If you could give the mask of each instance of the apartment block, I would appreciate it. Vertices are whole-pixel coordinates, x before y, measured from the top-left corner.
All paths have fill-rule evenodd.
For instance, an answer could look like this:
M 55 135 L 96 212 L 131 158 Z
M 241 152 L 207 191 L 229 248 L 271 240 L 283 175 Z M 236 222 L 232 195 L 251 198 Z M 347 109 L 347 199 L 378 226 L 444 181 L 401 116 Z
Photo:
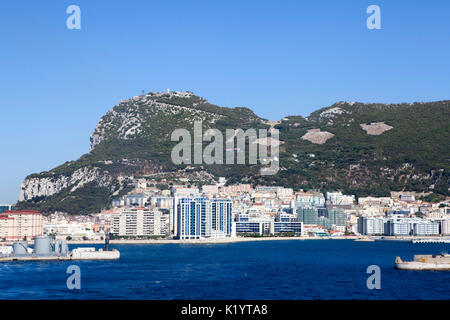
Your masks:
M 23 210 L 21 211 L 5 211 L 0 214 L 0 239 L 13 240 L 20 240 L 25 238 L 29 240 L 39 236 L 43 236 L 43 217 L 41 213 L 37 211 Z
M 133 208 L 133 209 L 124 211 L 113 218 L 112 233 L 121 236 L 129 236 L 133 237 L 138 236 L 154 236 L 164 235 L 165 223 L 165 219 L 159 210 L 144 208 Z

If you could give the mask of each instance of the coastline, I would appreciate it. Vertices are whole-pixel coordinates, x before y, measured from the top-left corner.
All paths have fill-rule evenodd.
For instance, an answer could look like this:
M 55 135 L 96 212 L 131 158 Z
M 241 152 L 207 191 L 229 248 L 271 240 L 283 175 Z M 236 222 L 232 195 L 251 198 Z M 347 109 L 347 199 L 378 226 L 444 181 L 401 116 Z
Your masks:
M 171 239 L 153 240 L 110 240 L 110 244 L 217 244 L 230 243 L 245 242 L 268 241 L 277 241 L 296 240 L 300 241 L 305 240 L 350 240 L 365 239 L 369 238 L 378 241 L 397 241 L 410 242 L 413 240 L 425 239 L 434 240 L 450 240 L 450 236 L 440 237 L 401 237 L 373 236 L 369 237 L 353 236 L 318 237 L 310 237 L 306 236 L 304 237 L 240 237 L 216 239 L 203 239 L 181 240 Z M 72 244 L 102 244 L 105 242 L 100 240 L 96 241 L 91 240 L 83 241 L 72 240 L 67 243 Z
M 243 242 L 266 241 L 272 241 L 295 240 L 330 240 L 334 239 L 338 240 L 349 239 L 356 239 L 356 237 L 313 237 L 262 237 L 258 238 L 244 237 L 237 237 L 233 238 L 209 239 L 198 239 L 180 240 L 174 239 L 150 240 L 110 240 L 109 244 L 213 244 L 230 243 Z M 103 244 L 105 241 L 91 241 L 69 241 L 68 244 Z
M 406 237 L 372 236 L 346 236 L 324 237 L 313 237 L 305 236 L 303 237 L 240 237 L 211 239 L 192 239 L 188 240 L 166 239 L 162 239 L 158 240 L 154 239 L 138 240 L 110 240 L 110 244 L 114 245 L 115 244 L 219 244 L 243 242 L 270 241 L 303 240 L 348 240 L 369 239 L 377 241 L 395 241 L 410 242 L 413 240 L 443 240 L 450 241 L 450 236 L 436 237 L 437 236 L 423 237 L 418 237 L 410 236 Z M 66 243 L 74 245 L 104 244 L 104 240 L 71 240 Z M 0 245 L 12 245 L 14 242 L 0 242 Z M 34 241 L 30 240 L 28 243 L 33 246 Z

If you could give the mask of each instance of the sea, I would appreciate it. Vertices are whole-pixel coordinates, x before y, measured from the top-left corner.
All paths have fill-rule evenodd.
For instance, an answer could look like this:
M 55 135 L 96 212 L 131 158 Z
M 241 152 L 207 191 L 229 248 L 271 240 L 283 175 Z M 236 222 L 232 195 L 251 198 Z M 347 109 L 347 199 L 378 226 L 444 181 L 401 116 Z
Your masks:
M 153 244 L 111 245 L 122 253 L 120 260 L 108 261 L 61 261 L 0 263 L 0 299 L 51 300 L 76 300 L 119 299 L 160 300 L 184 299 L 217 300 L 276 300 L 280 299 L 295 300 L 375 299 L 404 300 L 450 299 L 450 271 L 407 271 L 394 269 L 394 261 L 397 255 L 406 260 L 412 259 L 414 254 L 437 254 L 450 249 L 450 244 L 414 244 L 410 242 L 391 241 L 357 242 L 350 240 L 280 240 L 208 244 Z M 78 266 L 80 271 L 80 289 L 69 289 L 67 285 L 71 265 Z M 366 285 L 373 273 L 369 267 L 374 265 L 379 267 L 379 289 Z M 368 282 L 374 283 L 373 276 Z

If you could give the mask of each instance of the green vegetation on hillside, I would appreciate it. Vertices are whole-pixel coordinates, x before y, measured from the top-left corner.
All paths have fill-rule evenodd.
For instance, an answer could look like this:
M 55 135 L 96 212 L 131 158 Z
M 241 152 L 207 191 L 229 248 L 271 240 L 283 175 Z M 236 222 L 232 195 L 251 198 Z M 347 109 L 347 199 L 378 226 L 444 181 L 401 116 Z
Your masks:
M 339 190 L 359 196 L 388 196 L 390 191 L 406 190 L 432 193 L 424 198 L 433 201 L 449 196 L 450 168 L 450 149 L 447 144 L 450 139 L 450 100 L 437 102 L 389 105 L 382 104 L 338 103 L 314 112 L 307 118 L 296 116 L 285 117 L 276 127 L 280 132 L 280 171 L 274 176 L 259 176 L 259 165 L 191 165 L 214 175 L 228 177 L 228 184 L 244 182 L 259 184 L 288 186 L 297 189 L 320 189 L 324 191 Z M 95 167 L 113 176 L 142 176 L 149 174 L 176 171 L 187 167 L 174 165 L 170 158 L 172 148 L 178 143 L 170 141 L 171 132 L 179 128 L 187 128 L 192 134 L 194 120 L 202 118 L 204 131 L 209 128 L 217 128 L 225 134 L 225 129 L 269 128 L 264 120 L 246 108 L 223 108 L 216 106 L 197 96 L 182 97 L 167 94 L 144 99 L 123 101 L 102 118 L 103 139 L 93 150 L 76 161 L 68 162 L 48 172 L 31 175 L 27 178 L 70 176 L 77 169 L 85 167 Z M 35 199 L 17 204 L 19 208 L 32 208 L 48 212 L 58 210 L 74 213 L 91 213 L 107 207 L 115 187 L 101 188 L 94 184 L 89 184 L 73 192 L 66 190 L 47 198 Z M 318 129 L 335 134 L 325 144 L 316 144 L 300 138 L 310 129 Z M 369 135 L 360 125 L 382 122 L 394 128 L 377 135 Z M 323 112 L 339 107 L 341 113 L 324 116 Z M 129 136 L 123 133 L 135 132 Z

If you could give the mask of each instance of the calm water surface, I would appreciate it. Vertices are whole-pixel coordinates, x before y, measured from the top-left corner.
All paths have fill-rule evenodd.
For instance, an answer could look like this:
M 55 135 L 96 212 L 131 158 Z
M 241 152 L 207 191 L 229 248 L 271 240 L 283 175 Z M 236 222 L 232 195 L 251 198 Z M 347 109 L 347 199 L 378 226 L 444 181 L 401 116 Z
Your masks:
M 414 254 L 433 254 L 450 250 L 450 244 L 415 244 L 404 242 L 356 242 L 349 240 L 288 240 L 284 241 L 265 241 L 224 244 L 202 244 L 112 245 L 122 253 L 119 261 L 25 262 L 0 263 L 0 299 L 446 299 L 450 299 L 450 271 L 407 271 L 395 270 L 393 263 L 397 255 L 410 260 Z M 366 270 L 369 265 L 378 265 L 381 269 L 381 290 L 368 290 L 366 286 L 367 275 Z M 67 267 L 72 264 L 78 265 L 81 269 L 81 290 L 67 290 Z

